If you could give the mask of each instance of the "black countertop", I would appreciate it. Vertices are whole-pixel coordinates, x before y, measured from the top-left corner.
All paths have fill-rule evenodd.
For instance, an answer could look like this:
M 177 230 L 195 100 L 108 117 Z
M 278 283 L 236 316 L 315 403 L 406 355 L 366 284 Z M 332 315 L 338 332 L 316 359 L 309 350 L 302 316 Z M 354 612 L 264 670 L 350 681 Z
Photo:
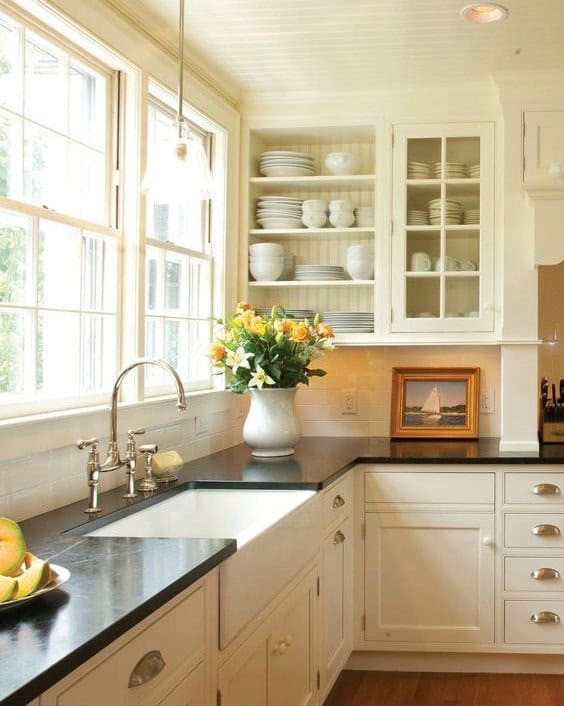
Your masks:
M 91 520 L 82 512 L 85 502 L 81 501 L 21 523 L 31 552 L 70 569 L 71 578 L 63 587 L 17 608 L 0 612 L 0 705 L 5 706 L 23 706 L 165 603 L 237 550 L 234 540 L 161 539 L 84 537 L 80 532 L 92 529 L 161 499 L 164 495 L 195 487 L 293 488 L 318 490 L 328 486 L 358 461 L 375 463 L 554 464 L 564 463 L 564 445 L 547 445 L 537 454 L 500 453 L 498 439 L 482 439 L 476 442 L 446 441 L 394 442 L 386 438 L 342 438 L 308 437 L 301 441 L 294 456 L 280 459 L 253 459 L 246 445 L 239 445 L 186 464 L 174 486 L 160 490 L 154 496 L 127 501 L 122 499 L 123 488 L 101 494 L 102 514 Z

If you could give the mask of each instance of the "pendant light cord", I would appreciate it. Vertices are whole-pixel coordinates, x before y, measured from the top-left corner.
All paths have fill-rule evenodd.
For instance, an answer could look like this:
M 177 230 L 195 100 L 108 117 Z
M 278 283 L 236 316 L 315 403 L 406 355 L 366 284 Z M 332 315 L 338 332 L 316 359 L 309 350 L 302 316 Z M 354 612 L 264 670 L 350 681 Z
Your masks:
M 177 111 L 178 137 L 182 139 L 183 135 L 184 118 L 183 114 L 184 76 L 184 28 L 185 6 L 185 0 L 179 0 L 179 47 L 178 51 L 179 57 L 178 80 L 178 107 Z

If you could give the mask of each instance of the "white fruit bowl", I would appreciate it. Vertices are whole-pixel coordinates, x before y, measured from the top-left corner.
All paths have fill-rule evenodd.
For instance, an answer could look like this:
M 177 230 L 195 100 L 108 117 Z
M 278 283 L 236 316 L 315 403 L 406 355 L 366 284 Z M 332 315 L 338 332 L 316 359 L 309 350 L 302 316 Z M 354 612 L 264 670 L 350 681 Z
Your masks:
M 346 152 L 337 152 L 333 153 L 330 153 L 326 156 L 325 163 L 326 168 L 333 174 L 339 176 L 357 174 L 360 167 L 360 160 L 357 154 Z

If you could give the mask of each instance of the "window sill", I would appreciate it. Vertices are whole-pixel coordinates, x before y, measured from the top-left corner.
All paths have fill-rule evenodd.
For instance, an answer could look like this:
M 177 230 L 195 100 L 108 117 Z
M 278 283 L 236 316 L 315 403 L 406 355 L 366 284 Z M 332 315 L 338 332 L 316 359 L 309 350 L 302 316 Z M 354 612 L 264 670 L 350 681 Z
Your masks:
M 67 410 L 2 420 L 0 424 L 0 462 L 19 457 L 47 451 L 56 448 L 73 445 L 76 439 L 94 437 L 104 439 L 108 437 L 109 423 L 109 406 L 105 404 L 84 408 Z M 127 428 L 159 426 L 188 420 L 200 415 L 209 414 L 229 408 L 233 403 L 233 394 L 225 390 L 211 389 L 186 393 L 187 405 L 187 412 L 178 412 L 175 405 L 176 395 L 151 398 L 141 402 L 119 404 L 118 421 L 118 433 L 123 434 Z

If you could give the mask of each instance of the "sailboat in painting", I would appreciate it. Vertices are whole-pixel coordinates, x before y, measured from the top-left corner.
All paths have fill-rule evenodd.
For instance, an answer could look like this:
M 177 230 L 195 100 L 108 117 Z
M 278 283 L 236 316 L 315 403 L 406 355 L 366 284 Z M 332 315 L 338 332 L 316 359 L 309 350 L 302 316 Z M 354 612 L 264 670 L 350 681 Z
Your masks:
M 436 385 L 431 391 L 422 405 L 421 410 L 425 416 L 424 418 L 426 422 L 431 422 L 431 423 L 440 421 L 442 417 L 441 412 L 441 401 L 439 388 Z

